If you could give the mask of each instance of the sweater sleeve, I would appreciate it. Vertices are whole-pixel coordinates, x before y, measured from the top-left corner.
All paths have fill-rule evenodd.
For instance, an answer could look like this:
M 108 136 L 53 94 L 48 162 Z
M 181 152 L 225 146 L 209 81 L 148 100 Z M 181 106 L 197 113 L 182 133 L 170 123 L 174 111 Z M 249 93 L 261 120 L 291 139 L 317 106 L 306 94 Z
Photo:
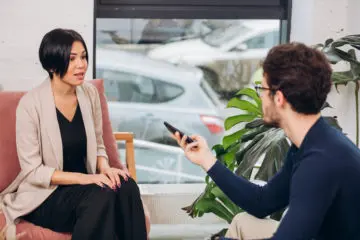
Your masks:
M 338 179 L 342 179 L 337 175 L 336 167 L 331 164 L 325 159 L 323 154 L 310 154 L 303 159 L 301 164 L 293 175 L 291 182 L 291 186 L 290 203 L 289 208 L 278 229 L 275 235 L 272 239 L 280 240 L 293 239 L 305 240 L 315 238 L 319 231 L 326 213 L 334 198 L 338 189 Z
M 236 175 L 223 165 L 221 162 L 217 161 L 212 168 L 208 170 L 208 174 L 225 194 L 237 205 L 249 213 L 259 218 L 265 217 L 272 213 L 285 207 L 289 201 L 289 184 L 291 175 L 292 163 L 288 156 L 282 169 L 265 185 L 261 186 L 257 185 L 240 176 Z

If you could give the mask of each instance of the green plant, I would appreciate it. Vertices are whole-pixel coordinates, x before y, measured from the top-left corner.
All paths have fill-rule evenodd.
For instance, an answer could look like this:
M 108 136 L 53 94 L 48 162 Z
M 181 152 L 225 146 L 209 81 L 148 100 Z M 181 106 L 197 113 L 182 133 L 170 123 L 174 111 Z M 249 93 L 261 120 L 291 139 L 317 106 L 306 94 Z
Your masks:
M 222 144 L 218 144 L 213 147 L 216 153 L 217 159 L 233 172 L 238 175 L 250 179 L 257 162 L 263 160 L 254 178 L 260 180 L 267 181 L 281 168 L 290 145 L 282 129 L 268 126 L 262 121 L 261 101 L 254 90 L 250 88 L 244 88 L 237 93 L 236 96 L 229 101 L 227 107 L 239 109 L 243 112 L 238 115 L 229 117 L 225 121 L 225 130 L 234 130 L 234 133 L 228 135 L 223 138 Z M 212 213 L 230 223 L 235 215 L 243 211 L 226 196 L 208 176 L 205 179 L 206 185 L 205 189 L 195 201 L 189 206 L 182 208 L 193 218 L 202 216 L 206 213 Z M 330 123 L 339 128 L 336 118 L 328 117 L 323 117 Z M 275 219 L 279 219 L 283 211 L 281 211 L 271 216 Z M 325 103 L 324 108 L 330 106 Z M 226 231 L 223 229 L 220 235 Z
M 357 59 L 355 50 L 360 50 L 360 34 L 355 35 L 349 35 L 336 40 L 331 39 L 327 39 L 324 44 L 318 44 L 313 46 L 323 52 L 331 63 L 332 64 L 336 64 L 340 62 L 346 62 L 349 66 L 349 70 L 344 71 L 334 72 L 332 76 L 333 83 L 335 84 L 336 90 L 338 85 L 346 85 L 349 83 L 355 83 L 355 89 L 354 93 L 355 97 L 355 104 L 356 132 L 356 145 L 359 146 L 359 96 L 360 82 L 359 84 L 360 76 L 360 63 Z

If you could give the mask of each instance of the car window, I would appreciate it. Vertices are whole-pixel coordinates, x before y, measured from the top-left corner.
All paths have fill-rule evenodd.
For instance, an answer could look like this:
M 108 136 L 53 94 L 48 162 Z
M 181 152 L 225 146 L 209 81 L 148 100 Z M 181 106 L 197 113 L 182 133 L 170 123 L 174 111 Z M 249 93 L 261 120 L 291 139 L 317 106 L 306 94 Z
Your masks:
M 174 99 L 178 97 L 184 93 L 184 89 L 179 85 L 171 83 L 166 82 L 162 80 L 151 78 L 136 74 L 118 71 L 107 70 L 101 69 L 97 69 L 97 77 L 104 79 L 105 95 L 109 101 L 129 102 L 148 103 L 161 103 L 169 101 Z
M 109 101 L 130 102 L 134 102 L 151 103 L 155 101 L 155 89 L 154 84 L 152 79 L 148 78 L 135 74 L 117 71 L 107 70 L 97 70 L 97 77 L 104 79 L 105 95 Z
M 278 44 L 279 40 L 279 31 L 272 31 L 260 35 L 250 39 L 244 42 L 246 45 L 248 49 L 253 49 L 270 48 L 275 45 Z
M 175 84 L 164 82 L 166 81 L 156 80 L 155 82 L 157 90 L 157 93 L 156 100 L 158 103 L 165 102 L 172 100 L 178 97 L 184 93 L 184 89 L 180 86 Z

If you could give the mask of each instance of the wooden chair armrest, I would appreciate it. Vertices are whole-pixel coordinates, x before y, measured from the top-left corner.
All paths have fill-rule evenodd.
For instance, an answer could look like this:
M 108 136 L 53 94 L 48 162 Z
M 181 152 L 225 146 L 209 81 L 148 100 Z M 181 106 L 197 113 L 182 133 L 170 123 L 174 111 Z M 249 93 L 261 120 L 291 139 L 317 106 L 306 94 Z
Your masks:
M 132 177 L 135 181 L 137 181 L 136 172 L 135 160 L 134 153 L 134 143 L 133 145 L 134 134 L 130 132 L 114 132 L 114 136 L 116 141 L 125 141 L 126 159 L 126 164 L 129 171 Z

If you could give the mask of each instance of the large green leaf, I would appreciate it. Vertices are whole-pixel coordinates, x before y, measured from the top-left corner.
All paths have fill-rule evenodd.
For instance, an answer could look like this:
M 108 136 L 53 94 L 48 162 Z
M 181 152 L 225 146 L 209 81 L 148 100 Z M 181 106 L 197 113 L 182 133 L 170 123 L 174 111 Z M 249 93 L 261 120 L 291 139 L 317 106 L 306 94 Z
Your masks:
M 276 143 L 272 144 L 266 152 L 265 155 L 264 159 L 258 172 L 254 178 L 259 179 L 267 182 L 268 180 L 278 172 L 283 165 L 285 159 L 290 146 L 290 145 L 286 138 L 284 137 L 279 139 Z
M 338 91 L 338 85 L 346 85 L 350 82 L 353 81 L 353 75 L 350 69 L 349 71 L 335 72 L 333 72 L 331 77 L 337 91 Z
M 233 216 L 233 215 L 230 211 L 217 201 L 216 200 L 206 199 L 202 199 L 197 202 L 195 207 L 200 211 L 205 213 L 209 213 L 211 212 L 218 216 L 219 217 L 225 220 L 229 223 L 231 223 Z
M 238 115 L 230 117 L 226 119 L 224 125 L 225 125 L 225 129 L 228 130 L 234 126 L 240 123 L 247 122 L 249 122 L 255 119 L 257 116 L 253 114 L 240 114 L 242 115 Z
M 328 48 L 324 48 L 323 51 L 324 54 L 329 61 L 330 63 L 335 64 L 343 60 L 338 56 L 336 52 L 333 48 L 327 47 Z
M 253 121 L 246 124 L 245 127 L 246 128 L 252 129 L 255 128 L 259 127 L 265 124 L 264 120 L 261 118 L 260 118 L 253 120 Z
M 213 150 L 214 150 L 217 156 L 219 156 L 226 153 L 225 149 L 224 149 L 223 145 L 219 144 L 217 144 L 213 146 L 212 149 Z
M 241 137 L 241 141 L 244 142 L 245 142 L 249 141 L 253 139 L 260 134 L 270 129 L 270 127 L 263 125 L 259 127 L 254 129 L 249 130 L 248 132 Z
M 246 100 L 242 100 L 237 98 L 233 98 L 228 102 L 227 107 L 228 108 L 237 108 L 248 112 L 248 113 L 256 115 L 260 117 L 262 116 L 262 112 L 260 108 L 259 110 L 259 107 Z
M 236 172 L 237 174 L 242 176 L 249 177 L 255 165 L 262 157 L 270 149 L 277 146 L 285 137 L 284 131 L 281 129 L 275 128 L 271 128 L 257 136 L 264 136 L 247 150 L 243 157 L 243 158 Z M 254 138 L 253 142 L 256 139 Z
M 260 106 L 261 108 L 261 100 L 260 98 L 254 89 L 250 88 L 244 88 L 242 89 L 235 94 L 235 96 L 247 96 L 255 101 L 259 108 Z
M 211 191 L 212 195 L 213 193 L 215 197 L 219 198 L 224 205 L 231 211 L 234 216 L 238 213 L 242 212 L 242 209 L 239 207 L 228 198 L 219 187 L 215 186 Z
M 245 156 L 251 148 L 259 142 L 264 136 L 263 134 L 259 134 L 253 138 L 253 140 L 248 143 L 244 143 L 241 147 L 239 151 L 235 154 L 235 157 L 237 164 L 241 164 L 241 163 L 244 159 Z
M 360 35 L 358 34 L 354 35 L 349 35 L 339 39 L 335 41 L 332 45 L 332 47 L 341 47 L 348 44 L 349 45 L 357 49 L 358 50 L 360 50 Z
M 341 131 L 342 131 L 342 129 L 339 124 L 337 120 L 337 117 L 336 116 L 332 117 L 324 116 L 326 117 L 323 117 L 326 122 L 330 125 L 336 128 Z
M 236 132 L 226 136 L 224 136 L 223 141 L 223 148 L 226 149 L 230 146 L 236 142 L 240 141 L 242 136 L 249 130 L 246 128 L 244 128 L 237 131 Z

